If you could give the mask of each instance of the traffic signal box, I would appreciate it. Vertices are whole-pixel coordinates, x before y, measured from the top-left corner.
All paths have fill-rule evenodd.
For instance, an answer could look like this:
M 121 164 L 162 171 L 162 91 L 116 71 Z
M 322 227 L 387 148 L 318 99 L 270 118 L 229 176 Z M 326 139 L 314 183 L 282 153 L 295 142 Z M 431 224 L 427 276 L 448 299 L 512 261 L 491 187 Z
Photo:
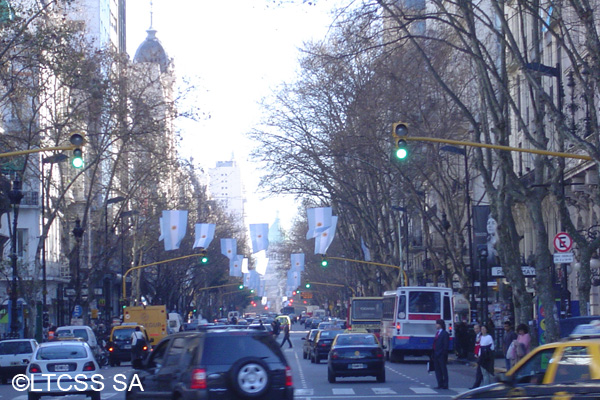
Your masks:
M 408 127 L 406 123 L 402 122 L 396 122 L 392 124 L 392 135 L 394 146 L 394 155 L 395 159 L 400 160 L 404 160 L 408 158 L 409 154 L 408 147 L 406 141 L 402 138 L 408 135 Z

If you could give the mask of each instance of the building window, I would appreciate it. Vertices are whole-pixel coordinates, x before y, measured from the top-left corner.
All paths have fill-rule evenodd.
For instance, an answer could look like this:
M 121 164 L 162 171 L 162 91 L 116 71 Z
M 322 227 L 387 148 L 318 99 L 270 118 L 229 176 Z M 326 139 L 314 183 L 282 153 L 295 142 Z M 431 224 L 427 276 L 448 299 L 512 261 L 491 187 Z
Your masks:
M 26 229 L 17 229 L 17 255 L 20 259 L 21 258 L 27 259 L 28 251 L 28 229 L 24 228 Z

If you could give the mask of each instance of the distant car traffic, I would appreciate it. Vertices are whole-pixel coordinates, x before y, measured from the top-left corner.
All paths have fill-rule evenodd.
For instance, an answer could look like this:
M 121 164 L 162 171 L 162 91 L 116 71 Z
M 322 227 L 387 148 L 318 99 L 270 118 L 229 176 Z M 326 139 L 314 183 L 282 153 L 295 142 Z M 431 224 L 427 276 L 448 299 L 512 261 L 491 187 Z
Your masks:
M 143 352 L 144 356 L 150 351 L 150 340 L 148 334 L 143 326 L 139 325 L 121 325 L 112 328 L 107 347 L 109 354 L 109 358 L 108 362 L 110 366 L 119 366 L 121 362 L 127 362 L 131 361 L 132 351 L 132 335 L 136 327 L 139 326 L 142 333 L 146 341 L 146 348 Z
M 385 382 L 385 360 L 383 351 L 375 335 L 370 333 L 364 334 L 353 333 L 349 334 L 338 334 L 332 344 L 328 359 L 328 382 L 335 383 L 337 377 L 375 376 L 378 382 Z
M 499 383 L 489 385 L 471 390 L 459 395 L 455 399 L 534 399 L 597 399 L 600 392 L 600 326 L 579 326 L 574 330 L 570 340 L 542 345 L 534 349 L 505 374 L 498 376 Z

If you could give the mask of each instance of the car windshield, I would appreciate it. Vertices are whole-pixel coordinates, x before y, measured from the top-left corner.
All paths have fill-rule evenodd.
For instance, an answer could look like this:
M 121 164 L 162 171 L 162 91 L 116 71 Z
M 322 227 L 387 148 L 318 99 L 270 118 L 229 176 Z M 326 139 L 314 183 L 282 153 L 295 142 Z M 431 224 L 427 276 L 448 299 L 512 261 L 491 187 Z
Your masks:
M 134 330 L 134 328 L 126 328 L 122 329 L 116 329 L 113 333 L 113 340 L 118 341 L 116 340 L 120 340 L 122 341 L 131 339 L 131 336 Z
M 30 342 L 0 342 L 0 355 L 19 354 L 23 354 L 32 353 L 32 348 Z
M 333 339 L 338 334 L 343 333 L 343 331 L 335 330 L 322 330 L 319 338 L 322 339 Z
M 84 329 L 76 329 L 78 328 L 71 330 L 69 329 L 59 330 L 56 332 L 56 336 L 60 338 L 72 337 L 81 338 L 88 342 L 89 338 L 89 337 L 86 330 Z
M 50 360 L 73 359 L 78 359 L 87 358 L 87 353 L 84 346 L 72 345 L 64 345 L 62 346 L 52 346 L 40 348 L 36 356 L 36 359 L 41 360 Z

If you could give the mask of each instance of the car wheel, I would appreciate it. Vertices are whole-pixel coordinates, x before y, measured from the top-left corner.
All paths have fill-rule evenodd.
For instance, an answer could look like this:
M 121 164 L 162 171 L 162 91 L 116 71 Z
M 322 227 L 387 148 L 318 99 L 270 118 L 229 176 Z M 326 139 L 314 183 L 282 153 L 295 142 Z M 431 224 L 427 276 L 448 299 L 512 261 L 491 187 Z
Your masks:
M 29 392 L 28 395 L 28 400 L 39 400 L 40 398 L 40 396 L 38 394 Z
M 332 371 L 331 369 L 328 369 L 328 379 L 329 383 L 335 383 L 336 381 L 336 376 Z
M 310 359 L 311 363 L 315 363 L 315 360 L 313 355 L 311 354 L 309 354 Z
M 119 361 L 117 361 L 115 362 L 116 366 L 120 366 L 121 364 L 121 362 Z
M 315 362 L 316 364 L 320 364 L 320 357 L 317 355 L 315 355 Z
M 256 398 L 261 397 L 266 393 L 270 386 L 270 380 L 269 370 L 265 362 L 257 358 L 242 358 L 235 363 L 231 369 L 231 380 L 233 388 L 242 398 Z
M 308 357 L 306 352 L 303 351 L 303 359 L 307 359 L 307 357 Z
M 385 368 L 382 369 L 382 370 L 376 377 L 377 382 L 382 383 L 384 383 L 386 379 L 385 374 Z
M 8 381 L 7 377 L 3 376 L 1 377 L 0 378 L 0 382 L 2 385 L 6 385 L 8 382 Z

